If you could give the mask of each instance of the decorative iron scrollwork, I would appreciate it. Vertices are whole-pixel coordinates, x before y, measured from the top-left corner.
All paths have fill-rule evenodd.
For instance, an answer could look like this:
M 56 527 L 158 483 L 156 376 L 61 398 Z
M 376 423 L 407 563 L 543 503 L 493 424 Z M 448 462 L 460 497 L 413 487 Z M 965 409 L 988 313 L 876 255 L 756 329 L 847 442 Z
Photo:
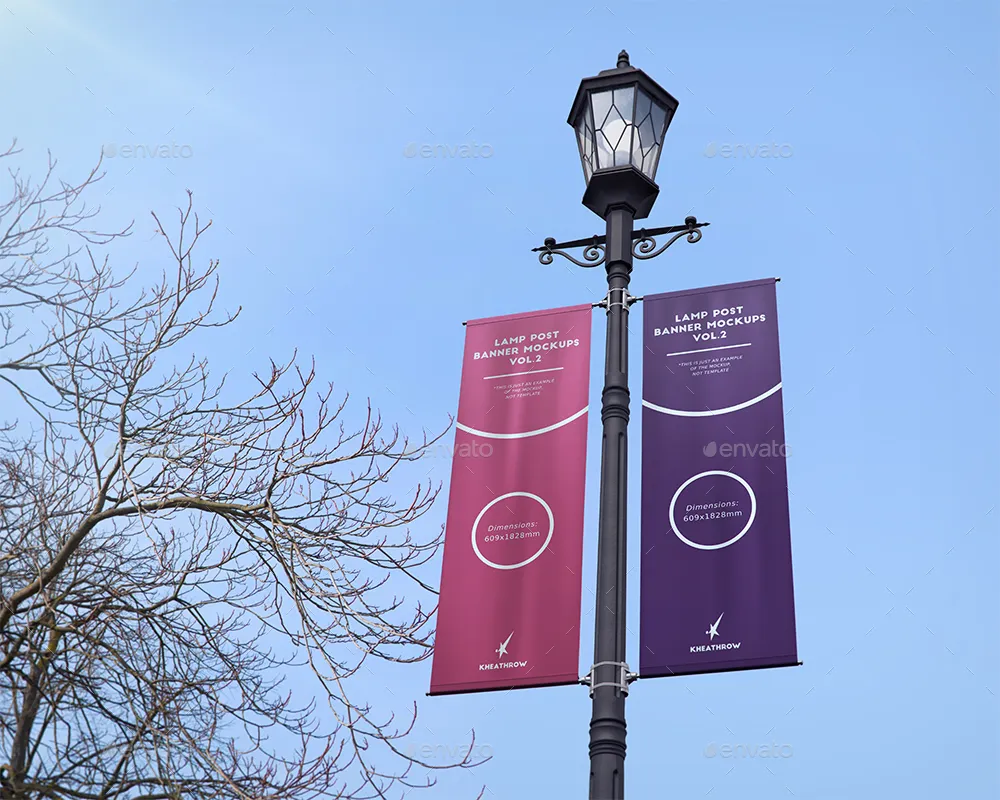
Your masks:
M 682 230 L 676 233 L 661 247 L 657 249 L 656 240 L 654 236 L 646 234 L 645 229 L 639 231 L 640 235 L 633 245 L 632 251 L 634 258 L 645 260 L 651 259 L 660 255 L 682 236 L 686 236 L 688 243 L 697 243 L 702 237 L 701 229 L 693 227 L 694 218 L 690 217 L 685 221 L 690 227 L 686 230 Z
M 632 254 L 634 258 L 645 260 L 651 259 L 661 254 L 682 236 L 686 236 L 688 243 L 696 243 L 703 237 L 700 229 L 710 223 L 699 223 L 694 216 L 687 216 L 683 225 L 656 228 L 649 230 L 643 229 L 633 232 Z M 605 264 L 607 259 L 606 246 L 606 237 L 596 235 L 591 238 L 558 243 L 553 237 L 546 238 L 542 247 L 534 248 L 532 252 L 539 252 L 539 262 L 546 266 L 552 263 L 555 255 L 560 255 L 580 267 L 589 268 Z M 565 250 L 583 248 L 583 261 L 576 259 Z M 663 246 L 658 248 L 655 237 L 673 235 Z
M 546 239 L 539 255 L 539 261 L 544 265 L 552 264 L 554 255 L 562 256 L 578 266 L 588 268 L 599 266 L 604 263 L 606 255 L 604 244 L 599 243 L 599 237 L 595 236 L 593 242 L 586 246 L 583 252 L 584 263 L 578 260 L 562 250 L 555 249 L 556 240 L 550 237 Z

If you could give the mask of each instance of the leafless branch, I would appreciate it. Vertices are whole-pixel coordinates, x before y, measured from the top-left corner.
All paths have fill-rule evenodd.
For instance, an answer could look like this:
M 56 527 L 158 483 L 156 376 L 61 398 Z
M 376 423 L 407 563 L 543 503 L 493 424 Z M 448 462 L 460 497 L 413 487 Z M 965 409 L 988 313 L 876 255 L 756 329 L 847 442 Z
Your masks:
M 12 199 L 0 205 L 0 384 L 15 411 L 0 421 L 0 689 L 11 701 L 0 709 L 0 796 L 60 800 L 384 798 L 433 783 L 434 769 L 477 765 L 468 756 L 456 765 L 423 763 L 403 746 L 417 709 L 400 720 L 369 707 L 357 677 L 371 659 L 405 664 L 430 655 L 435 593 L 420 569 L 439 552 L 442 531 L 427 532 L 420 519 L 438 495 L 433 485 L 417 485 L 401 498 L 399 466 L 419 457 L 444 434 L 412 442 L 368 405 L 355 426 L 331 386 L 319 386 L 313 361 L 270 362 L 243 395 L 213 378 L 207 360 L 189 355 L 195 339 L 234 323 L 238 314 L 218 314 L 219 264 L 196 265 L 195 248 L 212 223 L 199 220 L 190 193 L 173 230 L 154 215 L 171 264 L 153 284 L 140 286 L 135 270 L 116 275 L 103 251 L 127 231 L 98 233 L 83 196 L 100 178 L 99 165 L 80 184 L 53 186 L 54 160 L 45 175 L 37 184 L 11 169 Z M 14 145 L 0 159 L 17 155 Z

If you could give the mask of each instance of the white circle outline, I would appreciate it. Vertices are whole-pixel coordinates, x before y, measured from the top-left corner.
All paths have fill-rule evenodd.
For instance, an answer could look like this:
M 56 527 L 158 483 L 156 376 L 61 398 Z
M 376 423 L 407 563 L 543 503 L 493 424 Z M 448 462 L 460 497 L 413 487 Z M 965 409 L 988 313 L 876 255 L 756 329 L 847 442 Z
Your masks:
M 690 547 L 701 550 L 718 550 L 733 544 L 743 537 L 749 530 L 755 518 L 757 505 L 755 495 L 750 485 L 740 476 L 731 472 L 720 470 L 711 470 L 694 475 L 684 482 L 677 490 L 672 498 L 669 510 L 669 519 L 672 530 L 679 539 Z M 678 498 L 683 490 L 698 479 L 713 475 L 718 475 L 732 478 L 742 485 L 748 492 L 751 502 L 750 518 L 742 530 L 733 538 L 728 541 L 713 545 L 705 545 L 693 542 L 686 538 L 679 530 L 674 517 L 675 506 Z
M 540 496 L 527 492 L 516 491 L 505 494 L 494 499 L 481 510 L 474 523 L 471 536 L 472 546 L 476 555 L 483 563 L 492 568 L 500 570 L 510 570 L 519 568 L 531 563 L 545 551 L 552 538 L 554 530 L 554 515 L 548 504 Z M 496 564 L 484 557 L 479 548 L 476 538 L 477 529 L 482 518 L 489 509 L 497 503 L 508 498 L 518 496 L 530 498 L 538 502 L 546 511 L 549 521 L 549 529 L 548 534 L 541 548 L 533 555 L 520 563 L 509 565 Z

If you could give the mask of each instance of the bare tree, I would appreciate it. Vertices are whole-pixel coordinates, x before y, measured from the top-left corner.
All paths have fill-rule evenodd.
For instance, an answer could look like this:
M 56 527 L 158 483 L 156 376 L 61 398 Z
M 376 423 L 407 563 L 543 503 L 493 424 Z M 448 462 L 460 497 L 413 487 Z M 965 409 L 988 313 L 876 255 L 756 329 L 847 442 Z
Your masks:
M 81 184 L 52 187 L 55 163 L 50 159 L 47 175 L 36 184 L 12 170 L 13 196 L 0 207 L 0 382 L 25 413 L 0 418 L 0 695 L 0 754 L 3 797 L 78 800 L 225 798 L 389 797 L 433 782 L 430 771 L 443 765 L 422 763 L 403 746 L 417 709 L 400 722 L 355 698 L 355 677 L 369 658 L 411 663 L 429 656 L 435 590 L 420 578 L 421 567 L 439 551 L 441 531 L 419 538 L 408 529 L 431 505 L 438 491 L 422 484 L 401 502 L 388 494 L 395 467 L 418 458 L 438 437 L 412 445 L 367 405 L 364 422 L 351 430 L 330 386 L 318 388 L 313 364 L 271 363 L 242 398 L 211 376 L 206 360 L 188 355 L 202 338 L 232 323 L 236 316 L 215 313 L 218 261 L 196 266 L 194 249 L 207 228 L 193 211 L 190 194 L 172 232 L 153 215 L 169 254 L 169 268 L 151 286 L 139 286 L 138 273 L 117 274 L 97 253 L 128 230 L 107 234 L 93 230 L 83 195 L 101 179 L 100 164 Z M 306 670 L 316 690 L 290 691 L 285 679 Z M 411 597 L 395 596 L 404 583 Z

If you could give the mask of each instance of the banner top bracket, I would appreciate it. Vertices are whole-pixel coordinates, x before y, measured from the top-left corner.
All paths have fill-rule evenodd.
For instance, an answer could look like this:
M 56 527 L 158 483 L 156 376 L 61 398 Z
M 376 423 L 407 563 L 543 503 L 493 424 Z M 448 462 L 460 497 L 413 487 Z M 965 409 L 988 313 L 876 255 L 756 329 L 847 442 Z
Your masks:
M 600 307 L 609 310 L 614 306 L 621 306 L 625 308 L 631 307 L 631 305 L 644 299 L 643 296 L 635 296 L 628 293 L 627 289 L 620 289 L 610 290 L 604 299 L 596 303 L 591 304 L 592 308 Z M 621 291 L 623 296 L 621 302 L 613 302 L 610 300 L 612 291 Z

